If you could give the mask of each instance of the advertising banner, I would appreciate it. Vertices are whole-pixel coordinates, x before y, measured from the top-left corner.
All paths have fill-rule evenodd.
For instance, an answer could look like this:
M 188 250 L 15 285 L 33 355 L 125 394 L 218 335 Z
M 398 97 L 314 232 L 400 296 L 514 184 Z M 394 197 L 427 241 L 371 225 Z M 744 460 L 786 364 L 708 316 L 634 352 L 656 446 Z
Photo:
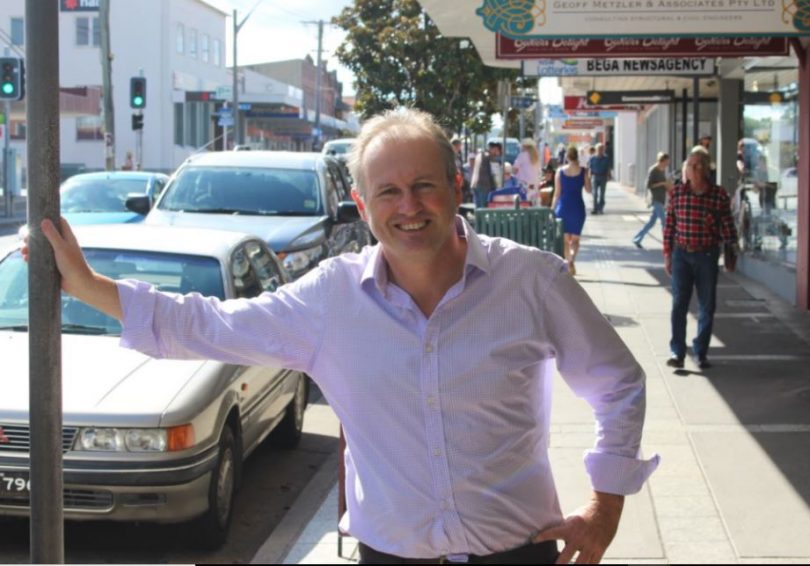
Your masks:
M 731 37 L 677 38 L 673 37 L 651 38 L 620 37 L 607 39 L 568 38 L 564 39 L 512 39 L 499 34 L 496 38 L 496 59 L 512 60 L 605 57 L 621 58 L 626 57 L 636 58 L 645 57 L 734 57 L 757 56 L 785 56 L 789 54 L 789 46 L 787 38 L 768 37 Z
M 810 0 L 521 0 L 485 0 L 476 12 L 488 30 L 516 39 L 552 37 L 627 37 L 638 36 L 640 31 L 647 37 L 687 34 L 691 36 L 753 35 L 786 36 L 810 35 Z
M 541 59 L 523 62 L 523 76 L 542 77 L 555 76 L 559 77 L 572 76 L 632 76 L 636 75 L 649 76 L 676 76 L 680 75 L 697 76 L 711 76 L 715 74 L 715 59 L 665 57 L 656 59 L 648 58 L 643 59 L 627 58 L 575 59 Z

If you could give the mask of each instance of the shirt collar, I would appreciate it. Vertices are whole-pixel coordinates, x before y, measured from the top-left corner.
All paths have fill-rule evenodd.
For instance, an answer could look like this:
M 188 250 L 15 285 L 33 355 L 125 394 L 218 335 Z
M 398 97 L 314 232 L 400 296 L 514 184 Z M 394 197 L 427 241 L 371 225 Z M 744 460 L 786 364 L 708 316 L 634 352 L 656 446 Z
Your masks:
M 464 279 L 471 268 L 475 268 L 485 273 L 490 272 L 490 264 L 487 251 L 480 237 L 462 216 L 457 215 L 455 221 L 456 234 L 467 240 L 467 248 L 465 262 Z M 385 297 L 388 283 L 386 264 L 381 251 L 381 245 L 377 244 L 373 248 L 368 261 L 361 276 L 361 286 L 365 288 L 371 281 Z

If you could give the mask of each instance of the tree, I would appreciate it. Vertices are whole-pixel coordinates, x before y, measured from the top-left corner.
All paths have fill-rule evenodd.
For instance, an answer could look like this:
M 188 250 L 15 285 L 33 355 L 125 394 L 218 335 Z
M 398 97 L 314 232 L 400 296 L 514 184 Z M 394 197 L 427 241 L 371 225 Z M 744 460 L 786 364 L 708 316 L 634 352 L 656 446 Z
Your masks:
M 497 80 L 503 78 L 514 79 L 516 71 L 485 67 L 473 46 L 463 47 L 459 39 L 443 37 L 436 26 L 416 0 L 355 0 L 353 5 L 346 8 L 332 21 L 348 33 L 336 52 L 340 62 L 352 71 L 356 78 L 356 109 L 363 119 L 396 106 L 414 107 L 432 113 L 448 131 L 460 132 L 465 125 L 472 133 L 486 133 L 491 127 L 491 115 L 497 111 Z

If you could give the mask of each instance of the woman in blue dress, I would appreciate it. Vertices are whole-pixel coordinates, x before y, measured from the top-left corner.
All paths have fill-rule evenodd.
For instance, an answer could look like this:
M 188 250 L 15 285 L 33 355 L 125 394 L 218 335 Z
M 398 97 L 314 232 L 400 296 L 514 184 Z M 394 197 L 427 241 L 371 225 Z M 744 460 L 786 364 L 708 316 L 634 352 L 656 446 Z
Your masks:
M 590 181 L 585 168 L 580 166 L 578 158 L 578 149 L 573 145 L 568 148 L 566 154 L 567 162 L 565 166 L 558 169 L 555 180 L 555 192 L 552 207 L 557 218 L 563 219 L 564 243 L 564 252 L 569 271 L 572 275 L 576 275 L 575 261 L 580 245 L 580 238 L 586 215 L 586 210 L 582 192 L 584 187 L 586 192 L 591 193 Z

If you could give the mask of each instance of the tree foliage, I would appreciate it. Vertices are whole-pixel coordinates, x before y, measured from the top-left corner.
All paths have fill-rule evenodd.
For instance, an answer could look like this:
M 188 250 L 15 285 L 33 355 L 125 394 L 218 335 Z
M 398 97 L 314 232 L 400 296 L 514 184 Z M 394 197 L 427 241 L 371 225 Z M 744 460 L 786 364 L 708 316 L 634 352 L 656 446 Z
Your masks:
M 460 132 L 464 124 L 474 133 L 486 133 L 491 127 L 491 115 L 497 111 L 497 81 L 501 78 L 514 78 L 516 72 L 484 66 L 473 46 L 462 47 L 459 38 L 445 38 L 416 0 L 355 0 L 353 5 L 347 7 L 332 21 L 347 32 L 346 38 L 337 51 L 338 58 L 356 77 L 356 110 L 364 119 L 384 110 L 401 106 L 413 107 L 432 113 L 448 131 Z

